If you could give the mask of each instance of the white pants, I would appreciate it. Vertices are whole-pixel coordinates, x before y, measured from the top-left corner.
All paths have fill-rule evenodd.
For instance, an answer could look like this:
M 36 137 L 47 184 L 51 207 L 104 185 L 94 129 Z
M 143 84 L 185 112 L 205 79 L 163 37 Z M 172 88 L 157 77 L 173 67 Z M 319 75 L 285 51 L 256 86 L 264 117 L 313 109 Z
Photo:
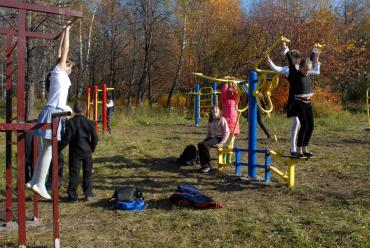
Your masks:
M 38 157 L 36 162 L 34 171 L 33 176 L 30 183 L 32 185 L 36 184 L 39 188 L 40 189 L 46 191 L 45 184 L 46 179 L 49 169 L 52 158 L 52 140 L 39 137 L 38 138 Z
M 292 117 L 290 137 L 290 151 L 292 152 L 296 152 L 297 150 L 296 143 L 300 126 L 300 122 L 298 117 Z

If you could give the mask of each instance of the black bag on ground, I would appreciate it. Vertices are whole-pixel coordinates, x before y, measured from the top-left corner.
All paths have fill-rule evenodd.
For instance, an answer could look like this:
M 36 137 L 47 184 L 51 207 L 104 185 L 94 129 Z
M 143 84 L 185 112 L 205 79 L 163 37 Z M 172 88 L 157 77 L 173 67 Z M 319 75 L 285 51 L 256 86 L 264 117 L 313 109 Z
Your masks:
M 178 165 L 194 166 L 196 162 L 197 154 L 197 150 L 195 146 L 193 145 L 188 145 L 184 150 L 180 156 L 177 160 Z
M 113 195 L 112 198 L 116 199 L 117 202 L 134 202 L 140 200 L 144 200 L 143 194 L 141 190 L 139 188 L 131 186 L 126 186 L 128 187 L 121 187 L 115 190 Z

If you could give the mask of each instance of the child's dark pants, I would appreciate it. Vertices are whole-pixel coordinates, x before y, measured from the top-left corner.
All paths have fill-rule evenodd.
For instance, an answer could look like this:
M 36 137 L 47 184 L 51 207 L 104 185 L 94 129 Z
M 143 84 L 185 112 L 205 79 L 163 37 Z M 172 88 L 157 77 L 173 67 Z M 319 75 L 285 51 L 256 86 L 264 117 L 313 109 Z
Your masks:
M 67 193 L 69 198 L 72 199 L 76 199 L 78 198 L 77 193 L 76 191 L 79 183 L 79 177 L 81 164 L 82 162 L 83 178 L 82 186 L 85 197 L 92 196 L 92 157 L 93 156 L 89 155 L 84 157 L 69 156 L 69 183 Z

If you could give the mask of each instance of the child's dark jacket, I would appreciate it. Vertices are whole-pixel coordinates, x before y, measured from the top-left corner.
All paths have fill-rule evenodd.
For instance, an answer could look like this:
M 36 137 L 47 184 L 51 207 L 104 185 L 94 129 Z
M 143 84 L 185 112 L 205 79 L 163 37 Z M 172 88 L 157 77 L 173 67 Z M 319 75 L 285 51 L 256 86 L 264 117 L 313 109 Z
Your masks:
M 87 119 L 84 115 L 75 115 L 74 117 L 66 121 L 65 133 L 62 140 L 61 145 L 63 150 L 69 143 L 69 156 L 79 157 L 83 157 L 90 156 L 94 152 L 98 142 L 98 137 L 95 128 L 95 122 Z

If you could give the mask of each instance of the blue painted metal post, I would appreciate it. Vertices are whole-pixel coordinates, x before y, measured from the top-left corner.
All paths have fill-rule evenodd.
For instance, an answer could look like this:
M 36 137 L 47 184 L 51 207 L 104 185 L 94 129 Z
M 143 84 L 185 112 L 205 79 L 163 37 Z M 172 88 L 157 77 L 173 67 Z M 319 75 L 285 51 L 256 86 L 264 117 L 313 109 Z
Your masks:
M 238 147 L 234 148 L 235 156 L 235 174 L 239 176 L 241 175 L 241 167 L 242 169 L 241 160 L 241 156 L 242 154 Z
M 269 151 L 267 149 L 265 152 L 265 182 L 266 184 L 270 184 L 271 180 L 271 172 L 270 168 L 271 162 L 271 156 Z
M 216 94 L 217 88 L 217 84 L 218 83 L 214 82 L 212 84 L 213 93 L 212 104 L 213 106 L 217 106 L 218 105 L 217 98 L 217 92 Z
M 256 168 L 257 160 L 257 156 L 256 152 L 257 146 L 257 106 L 255 97 L 253 96 L 253 92 L 256 87 L 258 79 L 257 72 L 253 71 L 250 71 L 248 76 L 249 80 L 248 102 L 249 106 L 248 121 L 249 125 L 248 126 L 248 175 L 251 177 L 256 177 L 257 173 L 257 166 Z
M 197 127 L 199 126 L 200 114 L 200 85 L 198 84 L 195 85 L 195 91 L 194 89 L 195 93 L 195 126 Z

